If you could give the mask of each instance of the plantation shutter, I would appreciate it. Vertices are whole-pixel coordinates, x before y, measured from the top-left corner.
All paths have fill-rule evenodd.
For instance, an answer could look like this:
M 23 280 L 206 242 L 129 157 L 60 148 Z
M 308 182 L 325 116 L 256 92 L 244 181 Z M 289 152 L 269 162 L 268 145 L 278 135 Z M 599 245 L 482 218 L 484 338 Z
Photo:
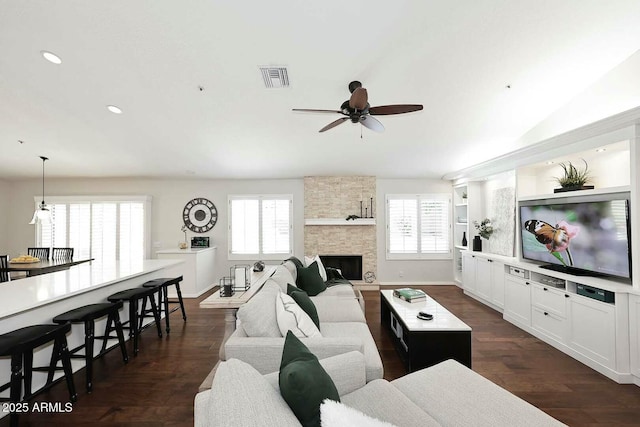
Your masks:
M 418 244 L 417 199 L 391 199 L 389 202 L 389 238 L 389 253 L 396 254 L 418 253 Z
M 236 199 L 231 201 L 231 233 L 232 237 L 231 254 L 257 254 L 259 251 L 259 201 L 256 199 Z
M 273 254 L 286 254 L 290 252 L 289 241 L 290 243 L 290 215 L 289 200 L 262 200 L 262 252 Z
M 426 199 L 420 199 L 421 235 L 421 253 L 435 253 L 444 254 L 449 253 L 450 249 L 449 203 L 448 200 Z

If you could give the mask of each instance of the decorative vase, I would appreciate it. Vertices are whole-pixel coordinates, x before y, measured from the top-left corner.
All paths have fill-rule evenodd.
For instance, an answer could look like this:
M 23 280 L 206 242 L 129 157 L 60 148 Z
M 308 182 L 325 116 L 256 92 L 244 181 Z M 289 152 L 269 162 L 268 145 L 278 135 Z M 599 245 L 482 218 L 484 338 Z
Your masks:
M 463 232 L 463 236 L 461 244 L 462 244 L 462 246 L 466 247 L 468 243 L 466 236 L 466 232 Z
M 480 237 L 481 236 L 474 236 L 473 245 L 473 251 L 476 251 L 481 252 L 482 250 L 482 241 Z

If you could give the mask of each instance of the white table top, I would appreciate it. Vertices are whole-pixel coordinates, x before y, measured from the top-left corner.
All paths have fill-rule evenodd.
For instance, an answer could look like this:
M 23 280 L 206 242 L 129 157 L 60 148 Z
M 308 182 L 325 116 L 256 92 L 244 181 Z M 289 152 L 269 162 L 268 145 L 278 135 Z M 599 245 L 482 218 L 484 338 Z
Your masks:
M 418 302 L 407 302 L 399 298 L 393 296 L 393 289 L 389 290 L 381 290 L 382 297 L 386 299 L 395 312 L 402 320 L 406 327 L 411 331 L 472 331 L 470 327 L 455 316 L 429 296 L 425 300 Z M 417 314 L 421 311 L 423 311 L 433 315 L 433 320 L 428 321 L 417 318 Z
M 272 274 L 276 266 L 268 266 L 261 272 L 251 272 L 251 286 L 247 291 L 237 292 L 231 297 L 221 297 L 219 291 L 217 291 L 199 303 L 200 308 L 231 309 L 237 309 L 248 301 L 253 295 L 259 291 L 266 281 Z
M 100 263 L 95 261 L 71 267 L 70 269 L 7 282 L 0 283 L 0 319 L 28 310 L 121 281 L 185 262 L 180 260 L 141 259 L 128 261 L 114 261 L 110 263 Z

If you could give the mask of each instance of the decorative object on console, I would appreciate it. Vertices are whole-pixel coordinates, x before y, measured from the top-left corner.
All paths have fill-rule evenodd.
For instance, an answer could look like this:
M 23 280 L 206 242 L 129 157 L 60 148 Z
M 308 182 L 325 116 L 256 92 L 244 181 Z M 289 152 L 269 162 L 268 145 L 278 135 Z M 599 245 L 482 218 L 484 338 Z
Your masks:
M 584 185 L 589 182 L 590 182 L 591 178 L 589 175 L 588 166 L 587 162 L 583 159 L 585 166 L 584 170 L 577 169 L 570 161 L 566 163 L 560 163 L 560 165 L 563 170 L 563 176 L 555 178 L 561 186 L 561 188 L 554 189 L 554 193 L 590 189 L 595 187 L 591 185 Z
M 364 279 L 366 283 L 370 284 L 375 282 L 376 278 L 376 277 L 375 273 L 371 271 L 367 271 L 364 275 Z
M 474 221 L 474 225 L 475 227 L 478 231 L 479 236 L 485 239 L 489 240 L 494 231 L 494 229 L 489 218 L 485 218 L 479 223 L 476 221 Z
M 461 244 L 462 246 L 466 247 L 468 243 L 466 236 L 466 231 L 463 231 L 463 236 Z
M 482 252 L 482 241 L 480 237 L 481 236 L 474 236 L 473 243 L 473 251 Z
M 250 265 L 235 265 L 230 268 L 230 275 L 232 279 L 234 291 L 246 291 L 250 286 Z
M 220 296 L 223 297 L 230 297 L 234 294 L 232 278 L 230 277 L 223 277 L 219 279 L 219 288 Z
M 253 271 L 256 272 L 261 272 L 263 271 L 265 267 L 265 263 L 262 261 L 258 261 L 253 264 Z
M 184 234 L 184 241 L 179 244 L 179 248 L 185 250 L 183 249 L 187 249 L 187 229 L 185 225 L 184 224 L 181 228 L 181 230 Z
M 46 204 L 44 199 L 45 197 L 45 189 L 44 185 L 45 181 L 45 174 L 44 167 L 45 161 L 49 159 L 43 156 L 39 156 L 42 160 L 42 200 L 39 206 L 35 211 L 33 216 L 29 224 L 33 225 L 39 223 L 49 223 L 51 220 L 51 212 L 49 208 Z
M 186 227 L 190 230 L 197 233 L 204 233 L 210 231 L 216 224 L 218 217 L 217 209 L 212 202 L 205 198 L 195 198 L 186 203 L 183 212 L 183 220 Z
M 208 237 L 203 237 L 199 236 L 201 237 L 192 237 L 191 240 L 191 248 L 209 248 L 210 246 L 210 238 Z

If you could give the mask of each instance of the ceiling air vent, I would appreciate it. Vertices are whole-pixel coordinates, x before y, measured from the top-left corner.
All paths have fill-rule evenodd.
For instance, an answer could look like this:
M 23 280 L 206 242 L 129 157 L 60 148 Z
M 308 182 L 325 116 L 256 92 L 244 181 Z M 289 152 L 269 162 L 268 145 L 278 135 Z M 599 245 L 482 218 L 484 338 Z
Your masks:
M 280 88 L 289 87 L 289 81 L 287 69 L 284 67 L 260 67 L 260 69 L 264 82 L 266 88 Z

